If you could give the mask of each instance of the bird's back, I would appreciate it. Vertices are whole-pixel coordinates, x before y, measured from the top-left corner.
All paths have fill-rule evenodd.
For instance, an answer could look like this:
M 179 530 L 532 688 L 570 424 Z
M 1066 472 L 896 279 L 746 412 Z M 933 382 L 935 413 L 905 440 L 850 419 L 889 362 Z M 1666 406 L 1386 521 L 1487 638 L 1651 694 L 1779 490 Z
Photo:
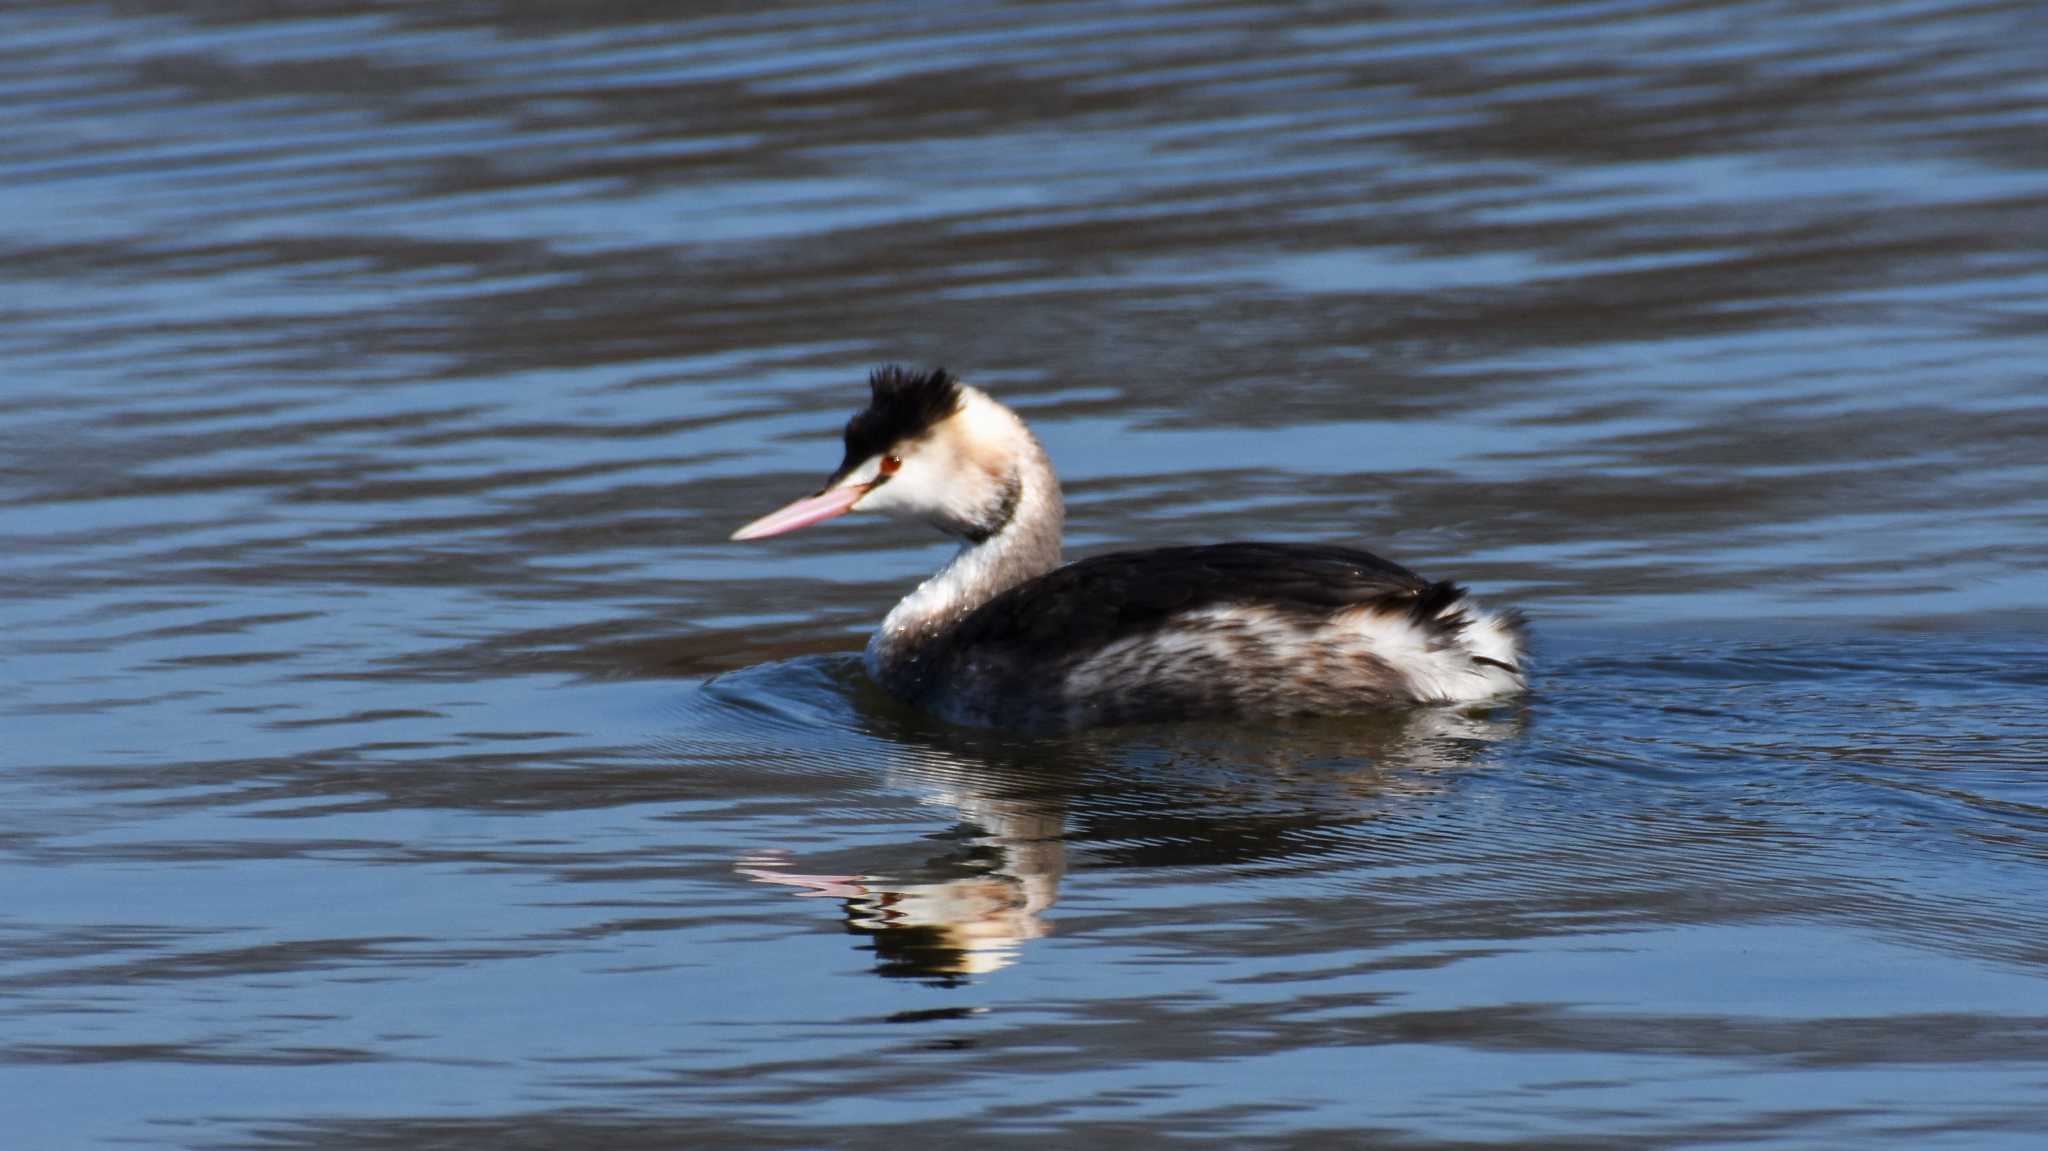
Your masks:
M 1363 550 L 1329 545 L 1231 543 L 1106 554 L 1078 561 L 1003 592 L 968 615 L 937 645 L 920 703 L 957 721 L 984 724 L 1054 726 L 1208 717 L 1343 713 L 1379 705 L 1481 697 L 1520 688 L 1519 619 L 1476 610 L 1452 582 L 1435 582 Z

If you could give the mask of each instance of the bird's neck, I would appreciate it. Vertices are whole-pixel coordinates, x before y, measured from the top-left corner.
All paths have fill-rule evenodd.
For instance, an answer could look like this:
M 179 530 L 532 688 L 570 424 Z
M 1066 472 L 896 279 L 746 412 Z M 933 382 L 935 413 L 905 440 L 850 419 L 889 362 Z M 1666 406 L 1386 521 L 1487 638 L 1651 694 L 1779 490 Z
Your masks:
M 948 563 L 898 603 L 866 646 L 866 661 L 870 674 L 890 695 L 916 701 L 930 685 L 937 659 L 954 629 L 974 611 L 1004 592 L 1055 569 L 1062 562 L 1063 502 L 1058 482 L 1042 449 L 1033 439 L 1018 460 L 1019 495 L 1008 523 L 981 541 L 964 544 Z

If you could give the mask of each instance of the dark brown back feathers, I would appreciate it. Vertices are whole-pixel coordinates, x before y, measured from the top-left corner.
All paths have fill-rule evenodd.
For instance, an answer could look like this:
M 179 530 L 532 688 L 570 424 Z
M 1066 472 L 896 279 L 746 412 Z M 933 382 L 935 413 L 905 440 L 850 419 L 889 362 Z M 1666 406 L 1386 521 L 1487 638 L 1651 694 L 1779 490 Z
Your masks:
M 1451 582 L 1430 582 L 1403 567 L 1362 550 L 1328 545 L 1243 542 L 1108 554 L 1077 561 L 999 595 L 969 615 L 950 639 L 956 649 L 1002 648 L 1024 657 L 1047 658 L 1102 646 L 1159 625 L 1178 613 L 1233 604 L 1320 615 L 1369 606 L 1406 615 L 1425 630 L 1441 630 L 1448 638 L 1464 625 L 1461 618 L 1443 619 L 1443 613 L 1464 598 L 1464 590 Z

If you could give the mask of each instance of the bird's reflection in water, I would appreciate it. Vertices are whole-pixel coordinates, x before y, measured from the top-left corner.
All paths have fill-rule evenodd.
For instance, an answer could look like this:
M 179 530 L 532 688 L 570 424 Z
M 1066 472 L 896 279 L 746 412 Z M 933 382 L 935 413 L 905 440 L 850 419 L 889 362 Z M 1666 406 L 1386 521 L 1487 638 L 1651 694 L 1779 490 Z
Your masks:
M 1064 810 L 1028 801 L 954 795 L 963 816 L 948 848 L 913 866 L 860 874 L 803 874 L 784 853 L 765 853 L 743 860 L 738 870 L 751 879 L 798 888 L 798 894 L 843 898 L 848 929 L 869 936 L 879 975 L 951 982 L 1000 970 L 1015 960 L 1023 943 L 1044 936 L 1050 928 L 1043 914 L 1054 904 L 1065 869 Z
M 1434 796 L 1446 787 L 1446 775 L 1481 763 L 1488 747 L 1520 730 L 1522 712 L 1490 714 L 1432 709 L 1383 716 L 1257 727 L 1182 725 L 1038 736 L 965 731 L 898 714 L 867 717 L 892 746 L 889 782 L 957 813 L 960 823 L 945 835 L 873 852 L 874 867 L 848 873 L 841 852 L 832 857 L 839 869 L 812 872 L 786 850 L 763 850 L 738 861 L 740 875 L 802 895 L 843 899 L 847 928 L 870 941 L 879 975 L 951 984 L 996 972 L 1018 961 L 1029 942 L 1045 936 L 1069 866 L 1069 845 L 1110 867 L 1271 861 L 1300 853 L 1311 832 L 1368 823 L 1391 802 Z

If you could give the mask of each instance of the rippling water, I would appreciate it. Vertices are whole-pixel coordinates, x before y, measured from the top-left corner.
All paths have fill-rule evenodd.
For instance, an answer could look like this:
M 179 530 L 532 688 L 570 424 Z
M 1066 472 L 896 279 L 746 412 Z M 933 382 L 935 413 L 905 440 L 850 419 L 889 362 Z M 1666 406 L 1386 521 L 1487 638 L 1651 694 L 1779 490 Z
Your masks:
M 917 1137 L 1081 1148 L 1210 1139 L 1235 1147 L 2033 1147 L 2048 1122 L 2048 94 L 2048 19 L 2027 3 L 1021 6 L 441 5 L 26 4 L 0 14 L 0 978 L 0 1118 L 14 1147 L 889 1147 Z M 1284 726 L 1148 728 L 1026 738 L 945 729 L 880 699 L 852 656 L 867 625 L 944 553 L 917 529 L 847 521 L 750 547 L 723 537 L 826 472 L 868 365 L 943 362 L 1022 408 L 1068 478 L 1074 549 L 1248 537 L 1352 540 L 1530 610 L 1540 643 L 1537 692 L 1510 707 Z

